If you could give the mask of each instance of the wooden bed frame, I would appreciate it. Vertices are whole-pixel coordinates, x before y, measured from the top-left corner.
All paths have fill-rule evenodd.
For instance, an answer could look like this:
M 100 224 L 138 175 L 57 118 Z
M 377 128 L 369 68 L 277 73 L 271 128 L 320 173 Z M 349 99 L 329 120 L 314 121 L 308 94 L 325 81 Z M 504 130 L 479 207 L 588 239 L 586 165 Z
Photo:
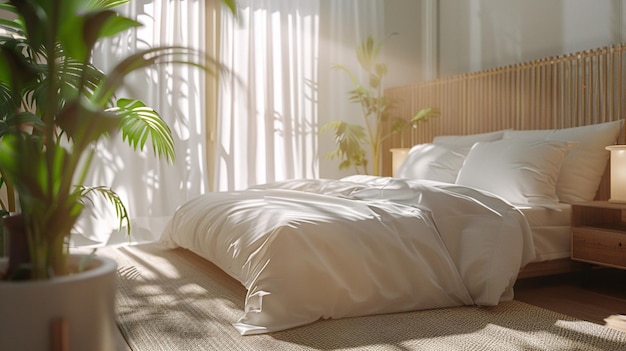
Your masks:
M 488 132 L 506 129 L 547 129 L 566 128 L 619 120 L 626 117 L 626 43 L 613 46 L 548 58 L 408 85 L 386 89 L 384 94 L 398 103 L 389 116 L 393 119 L 397 117 L 408 119 L 424 107 L 437 107 L 441 116 L 417 124 L 403 133 L 395 135 L 385 141 L 382 150 L 390 150 L 396 148 L 408 148 L 416 144 L 430 142 L 437 135 L 463 135 Z M 568 259 L 529 264 L 520 274 L 520 278 L 568 272 L 576 267 L 576 263 Z M 606 170 L 595 199 L 604 200 L 610 198 L 610 173 Z M 383 175 L 392 175 L 392 156 L 390 152 L 383 152 L 382 159 Z M 618 144 L 625 144 L 626 125 L 618 140 Z

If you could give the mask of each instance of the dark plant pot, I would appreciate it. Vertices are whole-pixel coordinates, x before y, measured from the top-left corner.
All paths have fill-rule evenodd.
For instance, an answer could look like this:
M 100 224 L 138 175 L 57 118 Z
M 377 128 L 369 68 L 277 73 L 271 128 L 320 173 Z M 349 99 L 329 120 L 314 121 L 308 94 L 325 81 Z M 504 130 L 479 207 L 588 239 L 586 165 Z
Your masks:
M 7 252 L 8 254 L 8 266 L 3 276 L 4 280 L 18 280 L 29 279 L 31 275 L 30 268 L 31 259 L 30 254 L 23 216 L 19 213 L 2 217 L 2 222 L 4 226 L 4 234 L 8 242 Z

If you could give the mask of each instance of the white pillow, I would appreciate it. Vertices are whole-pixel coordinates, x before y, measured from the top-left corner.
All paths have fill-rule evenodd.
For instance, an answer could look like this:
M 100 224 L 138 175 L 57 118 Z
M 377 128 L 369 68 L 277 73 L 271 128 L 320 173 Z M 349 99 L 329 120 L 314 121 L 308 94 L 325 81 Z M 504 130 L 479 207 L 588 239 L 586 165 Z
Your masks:
M 438 181 L 449 183 L 454 183 L 465 158 L 471 147 L 472 146 L 461 146 L 437 144 L 426 143 L 413 146 L 410 150 L 405 160 L 397 170 L 396 177 L 408 179 L 422 179 Z
M 450 135 L 438 136 L 433 138 L 433 143 L 437 144 L 472 146 L 477 142 L 486 141 L 493 141 L 502 139 L 504 134 L 505 130 L 479 134 L 463 135 Z
M 556 192 L 560 202 L 571 203 L 589 201 L 594 199 L 603 174 L 604 174 L 610 154 L 604 147 L 615 143 L 623 127 L 624 120 L 572 128 L 547 130 L 533 130 L 517 131 L 507 130 L 504 134 L 504 139 L 517 138 L 527 138 L 566 141 L 577 143 L 577 146 L 570 151 L 563 162 L 562 168 L 556 186 Z
M 458 175 L 456 183 L 484 190 L 498 195 L 512 203 L 548 207 L 553 207 L 559 200 L 556 194 L 556 183 L 563 160 L 573 144 L 568 142 L 544 140 L 523 139 L 505 139 L 498 141 L 476 143 L 470 151 Z

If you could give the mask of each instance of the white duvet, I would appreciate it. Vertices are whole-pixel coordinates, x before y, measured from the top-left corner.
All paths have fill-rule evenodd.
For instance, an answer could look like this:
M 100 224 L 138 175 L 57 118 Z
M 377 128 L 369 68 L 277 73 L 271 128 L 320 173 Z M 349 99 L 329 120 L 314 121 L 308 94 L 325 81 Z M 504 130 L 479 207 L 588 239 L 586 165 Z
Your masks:
M 442 183 L 367 176 L 353 176 L 338 180 L 294 180 L 258 186 L 245 191 L 209 193 L 190 201 L 179 208 L 163 232 L 162 241 L 170 247 L 183 247 L 209 260 L 243 284 L 247 290 L 244 313 L 234 325 L 242 335 L 278 331 L 325 319 L 464 305 L 495 305 L 514 296 L 512 288 L 520 268 L 534 258 L 534 248 L 528 224 L 520 211 L 497 197 L 466 187 Z

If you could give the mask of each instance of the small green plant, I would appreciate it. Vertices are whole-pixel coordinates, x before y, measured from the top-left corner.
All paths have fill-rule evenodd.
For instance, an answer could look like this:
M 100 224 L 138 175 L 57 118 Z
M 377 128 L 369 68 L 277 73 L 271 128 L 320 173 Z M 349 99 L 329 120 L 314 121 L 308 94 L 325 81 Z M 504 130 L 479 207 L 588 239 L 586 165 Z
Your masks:
M 330 159 L 340 159 L 339 169 L 346 169 L 352 167 L 359 173 L 369 174 L 368 170 L 367 147 L 371 153 L 372 159 L 372 175 L 381 175 L 381 149 L 383 141 L 392 135 L 403 131 L 409 126 L 415 126 L 419 122 L 438 115 L 438 110 L 430 107 L 421 110 L 409 119 L 396 118 L 392 121 L 388 132 L 384 131 L 384 124 L 389 122 L 389 111 L 396 105 L 398 101 L 385 96 L 383 81 L 388 71 L 387 64 L 377 61 L 384 41 L 376 42 L 372 36 L 368 36 L 356 49 L 357 59 L 361 68 L 367 75 L 367 84 L 361 84 L 354 73 L 342 65 L 336 65 L 332 67 L 346 72 L 351 80 L 353 87 L 348 93 L 350 102 L 359 104 L 361 108 L 365 126 L 358 124 L 353 124 L 340 120 L 331 121 L 323 125 L 320 129 L 321 134 L 332 130 L 337 148 L 327 155 Z

